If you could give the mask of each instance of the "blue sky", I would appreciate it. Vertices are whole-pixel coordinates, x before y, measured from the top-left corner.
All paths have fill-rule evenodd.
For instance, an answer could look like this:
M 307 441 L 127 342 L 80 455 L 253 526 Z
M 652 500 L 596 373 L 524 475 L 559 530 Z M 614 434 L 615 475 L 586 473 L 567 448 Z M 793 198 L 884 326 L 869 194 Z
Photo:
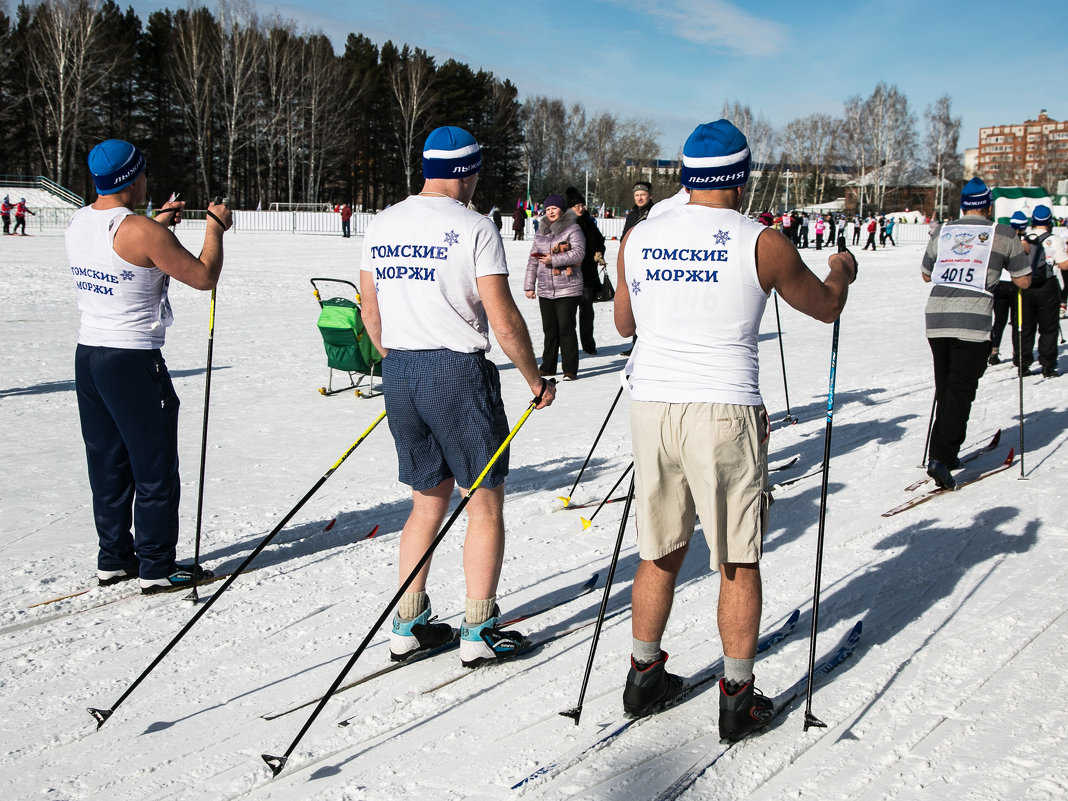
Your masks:
M 261 17 L 277 14 L 312 32 L 326 32 L 340 53 L 349 32 L 362 33 L 379 45 L 387 40 L 422 47 L 441 62 L 451 57 L 513 81 L 523 97 L 539 94 L 582 103 L 588 112 L 609 111 L 622 118 L 647 118 L 659 125 L 662 156 L 674 157 L 695 124 L 718 118 L 724 101 L 740 101 L 778 127 L 815 111 L 841 116 L 843 101 L 854 95 L 868 96 L 880 80 L 895 85 L 908 96 L 922 141 L 924 109 L 944 92 L 951 96 L 954 115 L 962 118 L 960 149 L 977 145 L 979 127 L 1034 119 L 1042 108 L 1059 121 L 1068 113 L 1064 92 L 1056 89 L 1056 69 L 1062 58 L 1051 52 L 1048 71 L 1034 54 L 1037 37 L 1033 14 L 1011 16 L 1003 2 L 942 3 L 907 0 L 841 3 L 767 0 L 759 4 L 710 0 L 577 0 L 549 2 L 388 0 L 293 0 L 277 3 L 259 1 L 254 4 Z M 185 5 L 134 0 L 131 4 L 144 21 L 152 9 Z

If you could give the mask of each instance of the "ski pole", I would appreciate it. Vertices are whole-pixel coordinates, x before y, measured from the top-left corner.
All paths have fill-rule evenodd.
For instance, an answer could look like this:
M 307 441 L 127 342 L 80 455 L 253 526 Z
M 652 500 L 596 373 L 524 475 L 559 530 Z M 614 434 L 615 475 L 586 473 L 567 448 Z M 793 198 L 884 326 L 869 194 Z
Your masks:
M 932 400 L 932 406 L 929 420 L 929 424 L 925 440 L 925 447 L 921 463 L 919 466 L 921 469 L 925 469 L 927 464 L 927 457 L 933 431 L 933 422 L 935 414 L 937 399 L 937 390 Z
M 775 311 L 778 335 L 778 339 L 784 384 L 785 399 L 787 410 L 787 416 L 781 421 L 786 424 L 797 424 L 797 418 L 792 416 L 790 406 L 788 392 L 788 386 L 785 363 L 784 349 L 783 344 L 777 292 L 773 291 Z
M 558 496 L 564 503 L 565 508 L 568 506 L 575 490 L 586 468 L 615 408 L 622 394 L 623 387 L 621 386 L 596 437 L 583 465 L 571 489 L 566 497 Z
M 209 310 L 209 326 L 206 365 L 200 464 L 195 539 L 193 582 L 192 589 L 186 599 L 196 602 L 198 598 L 197 586 L 200 574 L 199 564 L 201 539 L 207 440 L 212 367 L 216 292 L 216 288 L 212 288 Z
M 179 632 L 126 690 L 111 707 L 106 709 L 88 708 L 88 712 L 97 720 L 97 730 L 101 727 L 113 713 L 178 643 L 258 555 L 336 470 L 387 415 L 384 410 L 348 449 L 286 515 L 278 524 L 228 577 L 220 587 L 192 617 Z
M 1023 380 L 1024 370 L 1023 366 L 1024 356 L 1022 350 L 1022 325 L 1023 303 L 1022 289 L 1017 288 L 1017 358 L 1019 398 L 1020 442 L 1020 480 L 1026 480 L 1024 465 L 1025 459 L 1024 436 L 1024 395 Z
M 392 598 L 363 640 L 319 701 L 314 710 L 282 756 L 266 754 L 260 755 L 275 777 L 284 769 L 290 756 L 343 681 L 400 600 L 402 596 L 431 557 L 434 551 L 461 513 L 492 467 L 502 455 L 542 398 L 546 384 L 544 382 L 542 392 L 531 401 L 526 410 L 458 504 L 456 508 Z
M 588 520 L 580 517 L 583 530 L 588 529 L 592 524 L 593 520 L 606 503 L 608 503 L 615 491 L 633 467 L 633 460 L 624 471 L 616 482 L 609 491 Z
M 833 328 L 825 439 L 816 557 L 808 676 L 804 722 L 804 732 L 811 727 L 825 728 L 826 724 L 821 721 L 812 714 L 811 708 L 816 652 L 816 641 L 818 629 L 820 590 L 829 475 L 831 434 L 832 429 L 840 323 L 840 317 L 834 321 Z M 848 252 L 844 238 L 840 236 L 838 240 L 838 252 Z
M 634 492 L 635 481 L 632 474 L 625 502 L 616 543 L 606 581 L 604 592 L 592 638 L 591 646 L 577 704 L 574 708 L 558 713 L 563 716 L 572 718 L 577 726 L 580 721 L 583 702 L 591 672 L 601 629 L 604 619 L 617 565 Z

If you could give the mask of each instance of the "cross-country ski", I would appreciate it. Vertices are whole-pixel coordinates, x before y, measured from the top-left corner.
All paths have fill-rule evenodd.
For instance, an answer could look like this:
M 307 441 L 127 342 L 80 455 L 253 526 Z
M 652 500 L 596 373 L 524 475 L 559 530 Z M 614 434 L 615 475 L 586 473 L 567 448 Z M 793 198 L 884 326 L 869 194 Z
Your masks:
M 970 474 L 964 474 L 957 480 L 955 489 L 951 490 L 940 487 L 928 491 L 912 498 L 882 513 L 882 517 L 890 517 L 925 503 L 943 494 L 958 491 L 968 486 L 1005 471 L 1013 466 L 1015 455 L 1015 450 L 1011 448 L 1006 458 L 999 466 L 981 472 L 975 471 Z

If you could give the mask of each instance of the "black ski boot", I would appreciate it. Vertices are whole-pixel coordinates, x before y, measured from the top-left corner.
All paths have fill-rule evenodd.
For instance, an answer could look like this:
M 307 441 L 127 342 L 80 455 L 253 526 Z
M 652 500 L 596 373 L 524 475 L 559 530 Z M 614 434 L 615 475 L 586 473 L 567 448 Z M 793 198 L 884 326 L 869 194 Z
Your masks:
M 744 738 L 754 731 L 766 726 L 774 716 L 774 707 L 772 701 L 755 689 L 752 678 L 740 688 L 732 687 L 733 693 L 728 689 L 726 678 L 719 681 L 720 697 L 719 732 L 722 743 L 734 743 Z
M 950 472 L 950 468 L 944 463 L 938 460 L 933 459 L 928 462 L 927 471 L 928 474 L 940 488 L 951 490 L 955 489 L 956 484 Z
M 392 662 L 403 662 L 420 652 L 442 646 L 454 640 L 457 631 L 447 624 L 432 622 L 437 619 L 432 614 L 432 609 L 428 598 L 427 605 L 423 612 L 412 620 L 403 620 L 397 612 L 393 620 L 390 638 L 390 657 Z
M 685 683 L 681 677 L 667 672 L 665 667 L 668 656 L 667 652 L 661 651 L 660 659 L 639 669 L 632 658 L 623 697 L 624 715 L 629 718 L 638 718 L 658 712 L 671 705 L 684 689 Z

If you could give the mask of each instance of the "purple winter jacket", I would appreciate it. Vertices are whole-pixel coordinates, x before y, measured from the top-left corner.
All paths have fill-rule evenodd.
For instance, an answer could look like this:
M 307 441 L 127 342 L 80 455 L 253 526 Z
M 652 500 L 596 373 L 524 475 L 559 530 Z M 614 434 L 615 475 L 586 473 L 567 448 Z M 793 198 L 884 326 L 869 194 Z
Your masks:
M 585 239 L 573 210 L 569 209 L 553 224 L 544 215 L 539 221 L 525 275 L 524 291 L 536 291 L 539 297 L 553 299 L 582 295 L 583 281 L 581 266 L 585 253 Z M 559 253 L 552 253 L 552 267 L 544 265 L 534 257 L 533 253 L 551 253 L 554 247 L 564 242 L 568 243 L 570 249 Z M 567 267 L 571 267 L 571 276 L 566 273 Z M 553 269 L 560 270 L 559 274 L 553 275 Z

